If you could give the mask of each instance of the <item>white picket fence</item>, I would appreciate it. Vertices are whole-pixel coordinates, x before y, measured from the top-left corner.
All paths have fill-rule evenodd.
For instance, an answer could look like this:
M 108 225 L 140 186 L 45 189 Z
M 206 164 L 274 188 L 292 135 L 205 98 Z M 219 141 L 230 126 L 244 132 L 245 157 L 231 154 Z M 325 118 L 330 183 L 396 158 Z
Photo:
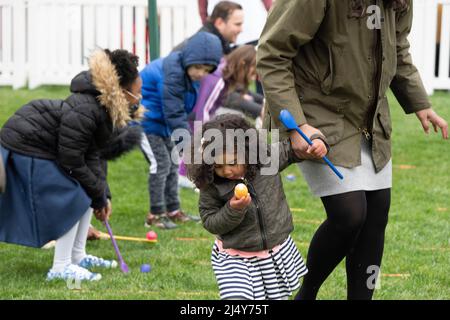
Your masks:
M 58 84 L 67 85 L 78 72 L 87 68 L 86 59 L 94 48 L 124 48 L 137 54 L 140 58 L 140 69 L 149 61 L 147 31 L 147 0 L 0 0 L 0 86 L 12 86 L 16 88 L 27 86 L 33 88 L 45 84 Z M 420 70 L 427 92 L 431 94 L 436 89 L 450 90 L 450 0 L 414 0 L 415 8 L 414 25 L 410 36 L 411 50 L 415 64 Z M 201 25 L 196 0 L 158 0 L 158 11 L 160 24 L 161 56 L 167 55 L 173 47 L 197 31 Z M 435 75 L 437 16 L 438 4 L 443 4 L 443 10 L 439 60 L 439 74 Z
M 0 0 L 0 85 L 9 85 L 15 88 L 26 86 L 34 88 L 44 84 L 69 84 L 74 75 L 87 68 L 87 58 L 95 48 L 122 48 L 133 52 L 140 57 L 140 69 L 149 61 L 147 22 L 147 0 Z M 163 0 L 158 3 L 161 25 L 161 54 L 167 54 L 171 48 L 196 31 L 201 25 L 199 17 L 197 23 L 192 23 L 198 15 L 197 8 L 192 6 L 195 0 Z
M 445 4 L 443 8 L 441 25 L 442 25 L 441 31 L 440 46 L 440 51 L 439 66 L 438 75 L 434 82 L 434 89 L 450 89 L 450 25 L 450 0 L 441 0 L 441 3 Z
M 450 0 L 414 0 L 414 10 L 413 27 L 409 39 L 411 46 L 410 51 L 414 62 L 419 70 L 426 89 L 429 94 L 432 94 L 434 90 L 450 90 Z M 438 65 L 438 75 L 435 74 L 436 60 L 436 39 L 438 24 L 437 26 L 438 4 L 442 4 L 442 19 L 440 33 L 440 49 Z

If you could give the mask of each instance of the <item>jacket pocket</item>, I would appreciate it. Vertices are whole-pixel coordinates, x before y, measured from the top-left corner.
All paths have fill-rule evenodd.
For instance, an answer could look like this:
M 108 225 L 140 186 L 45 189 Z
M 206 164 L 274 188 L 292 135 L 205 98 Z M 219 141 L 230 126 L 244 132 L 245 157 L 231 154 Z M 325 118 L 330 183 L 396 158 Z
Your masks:
M 312 126 L 320 130 L 325 136 L 329 145 L 334 145 L 340 141 L 344 133 L 344 116 L 349 106 L 349 100 L 334 96 L 335 95 L 325 95 L 320 89 L 305 83 L 299 90 L 299 98 L 302 104 L 302 108 L 308 123 Z
M 392 130 L 392 124 L 391 120 L 389 107 L 388 103 L 387 98 L 383 98 L 383 99 L 380 103 L 380 105 L 377 114 L 377 119 L 378 121 L 384 136 L 387 140 L 391 138 Z
M 335 110 L 331 110 L 329 106 L 323 103 L 317 104 L 306 104 L 306 102 L 303 106 L 304 111 L 308 124 L 320 130 L 325 136 L 329 145 L 332 146 L 338 143 L 341 139 L 344 133 L 344 116 L 343 112 L 338 112 L 339 108 L 345 109 L 345 104 L 336 105 L 334 106 Z

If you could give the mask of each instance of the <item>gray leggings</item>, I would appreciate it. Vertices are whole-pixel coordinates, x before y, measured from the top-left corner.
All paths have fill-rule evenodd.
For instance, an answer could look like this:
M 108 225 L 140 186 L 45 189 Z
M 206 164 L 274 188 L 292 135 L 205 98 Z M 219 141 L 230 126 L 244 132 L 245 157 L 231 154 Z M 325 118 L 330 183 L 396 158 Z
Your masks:
M 171 154 L 175 146 L 170 137 L 163 137 L 151 134 L 145 135 L 145 133 L 141 143 L 141 148 L 146 158 L 150 165 L 148 184 L 150 199 L 150 212 L 156 215 L 174 211 L 180 209 L 180 204 L 178 192 L 178 161 L 172 163 Z

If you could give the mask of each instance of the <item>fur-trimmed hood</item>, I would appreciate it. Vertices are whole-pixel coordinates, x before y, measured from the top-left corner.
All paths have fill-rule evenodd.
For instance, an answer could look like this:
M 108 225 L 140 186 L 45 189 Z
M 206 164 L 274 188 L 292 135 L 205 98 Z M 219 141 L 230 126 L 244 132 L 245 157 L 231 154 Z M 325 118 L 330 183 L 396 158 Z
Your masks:
M 110 117 L 114 127 L 122 128 L 131 120 L 129 112 L 129 104 L 120 85 L 119 78 L 114 66 L 105 51 L 96 49 L 89 59 L 89 71 L 80 72 L 72 81 L 70 90 L 75 93 L 84 93 L 96 95 L 100 104 L 104 106 Z

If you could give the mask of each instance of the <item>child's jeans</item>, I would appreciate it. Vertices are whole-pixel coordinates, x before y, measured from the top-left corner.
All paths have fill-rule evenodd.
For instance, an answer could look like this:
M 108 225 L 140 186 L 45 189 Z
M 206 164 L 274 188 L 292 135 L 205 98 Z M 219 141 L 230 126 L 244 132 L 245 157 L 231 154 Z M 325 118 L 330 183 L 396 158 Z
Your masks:
M 174 150 L 175 146 L 170 137 L 163 137 L 151 134 L 149 134 L 142 138 L 141 148 L 146 158 L 150 165 L 148 182 L 150 197 L 150 213 L 157 215 L 178 210 L 180 207 L 178 192 L 178 165 L 179 159 L 175 155 L 172 162 L 172 153 L 175 154 Z

